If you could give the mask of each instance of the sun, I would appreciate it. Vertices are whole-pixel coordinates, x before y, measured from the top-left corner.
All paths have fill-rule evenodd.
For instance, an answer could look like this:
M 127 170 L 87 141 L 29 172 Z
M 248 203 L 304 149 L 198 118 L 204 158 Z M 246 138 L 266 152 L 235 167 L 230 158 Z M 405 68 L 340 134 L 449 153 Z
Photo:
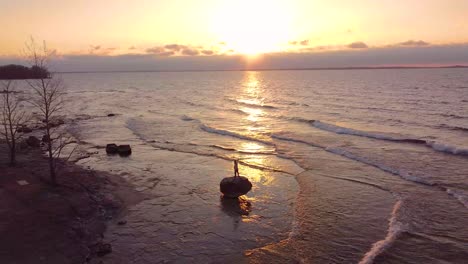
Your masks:
M 277 1 L 271 1 L 258 0 L 254 1 L 238 0 L 239 1 L 225 2 L 218 8 L 212 23 L 216 34 L 218 38 L 226 43 L 227 48 L 233 49 L 235 53 L 250 55 L 254 55 L 271 52 L 278 51 L 287 43 L 290 38 L 291 15 L 285 1 L 282 4 Z

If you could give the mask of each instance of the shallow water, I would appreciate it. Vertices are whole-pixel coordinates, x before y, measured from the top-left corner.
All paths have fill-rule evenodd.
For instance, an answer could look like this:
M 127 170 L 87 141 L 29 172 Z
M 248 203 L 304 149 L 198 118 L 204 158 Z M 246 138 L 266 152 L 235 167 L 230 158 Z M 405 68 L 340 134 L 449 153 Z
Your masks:
M 138 190 L 148 195 L 148 199 L 128 210 L 126 226 L 113 226 L 106 236 L 114 246 L 114 253 L 106 257 L 110 263 L 200 262 L 305 263 L 396 263 L 463 263 L 468 257 L 468 74 L 465 69 L 429 69 L 425 70 L 381 70 L 141 73 L 105 73 L 63 74 L 69 93 L 68 113 L 75 121 L 68 123 L 69 131 L 81 141 L 81 152 L 99 153 L 80 161 L 82 165 L 119 174 L 132 182 Z M 220 179 L 231 174 L 232 159 L 241 160 L 241 173 L 252 179 L 255 187 L 240 205 L 219 200 L 218 185 Z M 108 157 L 99 147 L 111 142 L 132 144 L 134 151 L 130 158 Z M 110 113 L 115 113 L 116 117 L 106 117 Z

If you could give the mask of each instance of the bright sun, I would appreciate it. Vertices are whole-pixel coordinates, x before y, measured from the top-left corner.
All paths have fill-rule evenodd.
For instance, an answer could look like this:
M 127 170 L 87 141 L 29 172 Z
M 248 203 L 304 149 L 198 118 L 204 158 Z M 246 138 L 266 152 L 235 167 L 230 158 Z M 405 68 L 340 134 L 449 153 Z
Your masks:
M 290 38 L 290 24 L 291 15 L 286 6 L 280 4 L 275 1 L 256 0 L 256 1 L 239 0 L 228 3 L 226 2 L 218 9 L 213 22 L 215 32 L 219 38 L 225 42 L 228 48 L 232 48 L 235 53 L 254 55 L 276 51 L 280 50 L 281 46 L 287 43 Z

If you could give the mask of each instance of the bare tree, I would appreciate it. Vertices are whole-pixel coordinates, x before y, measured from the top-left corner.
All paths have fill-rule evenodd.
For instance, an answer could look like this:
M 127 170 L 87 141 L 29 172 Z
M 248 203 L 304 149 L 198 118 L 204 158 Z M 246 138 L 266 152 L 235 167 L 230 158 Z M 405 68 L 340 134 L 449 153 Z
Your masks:
M 40 116 L 45 125 L 45 134 L 42 140 L 45 142 L 48 159 L 50 174 L 50 180 L 53 185 L 57 185 L 57 162 L 64 148 L 73 142 L 68 138 L 66 138 L 64 133 L 58 131 L 57 127 L 59 119 L 58 115 L 64 106 L 65 85 L 60 77 L 50 72 L 49 62 L 54 55 L 53 51 L 47 49 L 45 42 L 41 45 L 37 45 L 32 37 L 26 45 L 26 55 L 29 60 L 31 67 L 37 74 L 37 79 L 26 80 L 33 91 L 33 96 L 31 103 L 39 110 Z
M 10 165 L 13 166 L 16 164 L 16 145 L 22 134 L 18 132 L 22 128 L 27 120 L 26 112 L 19 107 L 21 102 L 16 95 L 15 86 L 13 81 L 9 80 L 10 81 L 2 81 L 0 86 L 4 88 L 3 89 L 1 99 L 2 104 L 1 107 L 1 124 L 3 129 L 0 132 L 0 133 L 4 138 L 7 144 L 10 154 Z

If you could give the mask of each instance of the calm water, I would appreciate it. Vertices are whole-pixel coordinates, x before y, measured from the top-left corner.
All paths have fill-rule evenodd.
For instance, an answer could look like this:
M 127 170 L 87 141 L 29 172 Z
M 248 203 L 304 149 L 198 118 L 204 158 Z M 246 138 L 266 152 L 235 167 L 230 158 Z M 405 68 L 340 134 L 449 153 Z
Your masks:
M 127 210 L 128 225 L 111 228 L 105 238 L 114 244 L 114 253 L 107 257 L 108 263 L 183 263 L 187 262 L 262 263 L 466 263 L 468 252 L 468 72 L 464 69 L 418 70 L 302 71 L 161 73 L 109 73 L 63 74 L 69 93 L 69 131 L 81 141 L 81 152 L 93 155 L 78 162 L 82 165 L 119 174 L 134 184 L 136 189 L 148 195 L 148 199 Z M 241 173 L 251 178 L 255 186 L 244 203 L 236 204 L 220 200 L 218 190 L 219 179 L 231 175 L 231 162 L 234 158 L 241 161 Z M 135 151 L 131 158 L 108 157 L 99 146 L 112 143 L 131 143 Z M 115 113 L 116 117 L 106 117 L 110 113 Z

